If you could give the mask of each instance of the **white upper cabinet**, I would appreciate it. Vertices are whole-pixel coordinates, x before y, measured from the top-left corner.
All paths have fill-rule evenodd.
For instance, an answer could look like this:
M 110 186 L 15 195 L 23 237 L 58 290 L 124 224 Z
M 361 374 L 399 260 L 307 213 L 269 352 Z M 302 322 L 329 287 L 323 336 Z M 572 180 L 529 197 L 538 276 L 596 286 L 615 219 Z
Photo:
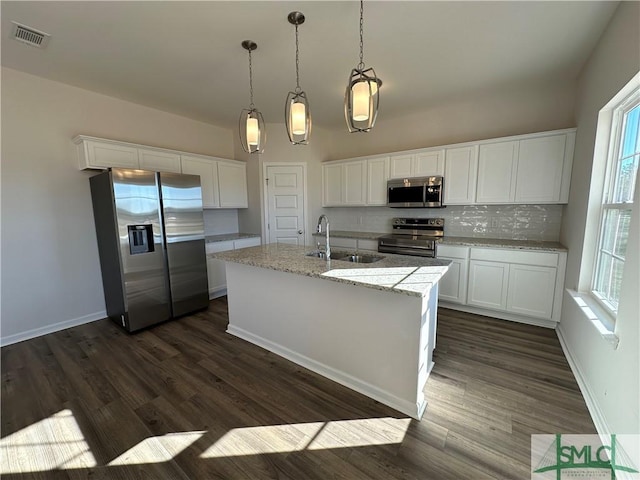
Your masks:
M 344 205 L 366 205 L 366 160 L 357 160 L 359 161 L 348 162 L 343 165 L 344 185 L 343 191 Z
M 389 166 L 389 157 L 382 157 L 367 160 L 367 205 L 387 205 L 387 185 Z
M 433 150 L 417 153 L 415 155 L 413 161 L 413 167 L 414 175 L 418 177 L 427 176 L 442 176 L 444 172 L 444 150 Z
M 322 166 L 323 170 L 323 206 L 339 206 L 343 205 L 342 193 L 343 187 L 343 173 L 342 164 L 329 164 Z
M 248 208 L 246 166 L 244 162 L 182 152 L 79 135 L 72 140 L 76 145 L 80 169 L 105 169 L 114 167 L 140 169 L 162 172 L 171 172 L 200 175 L 204 208 Z
M 181 158 L 182 173 L 188 174 L 199 175 L 201 180 L 201 184 L 203 204 L 203 208 L 219 208 L 220 204 L 218 174 L 218 165 L 217 161 L 212 160 L 205 158 L 192 156 L 182 155 Z
M 323 206 L 386 205 L 386 180 L 392 179 L 443 175 L 444 179 L 444 205 L 568 203 L 568 199 L 576 129 L 567 129 L 471 142 L 395 153 L 387 157 L 360 158 L 331 161 L 323 165 Z M 354 162 L 365 162 L 366 166 L 362 171 L 362 185 L 358 173 L 360 166 L 352 166 L 349 170 L 349 186 L 345 183 L 347 179 L 344 165 Z M 379 182 L 386 170 L 385 182 Z M 388 161 L 388 169 L 383 166 L 384 161 Z
M 480 144 L 476 204 L 506 203 L 538 204 L 543 203 L 567 203 L 575 136 L 574 132 L 545 135 L 537 134 L 517 140 Z
M 389 178 L 408 178 L 413 177 L 413 162 L 414 154 L 407 154 L 405 155 L 394 155 L 390 157 L 390 165 Z
M 127 145 L 122 145 L 115 142 L 102 141 L 91 139 L 84 140 L 80 136 L 73 140 L 77 147 L 77 152 L 80 169 L 106 169 L 111 167 L 128 168 L 139 168 L 138 152 L 137 148 Z
M 246 174 L 246 165 L 241 162 L 218 161 L 218 175 L 220 203 L 220 208 L 248 208 L 248 200 Z
M 406 178 L 428 176 L 443 175 L 444 169 L 444 150 L 440 149 L 436 150 L 427 150 L 415 153 L 398 155 L 394 155 L 390 157 L 389 178 Z
M 575 138 L 575 134 L 561 134 L 522 140 L 520 142 L 518 160 L 515 201 L 519 203 L 566 203 L 568 199 L 568 191 Z
M 353 160 L 351 161 L 342 161 L 323 165 L 323 206 L 362 206 L 367 204 L 367 160 Z
M 180 155 L 173 152 L 151 149 L 144 149 L 138 148 L 138 161 L 140 169 L 153 171 L 181 173 L 181 166 Z
M 513 202 L 515 197 L 515 188 L 518 147 L 518 141 L 510 141 L 480 145 L 479 152 L 477 185 L 476 200 L 479 204 L 508 203 Z
M 444 192 L 444 205 L 455 205 L 457 204 L 466 205 L 475 203 L 476 185 L 478 162 L 478 145 L 463 147 L 445 149 Z

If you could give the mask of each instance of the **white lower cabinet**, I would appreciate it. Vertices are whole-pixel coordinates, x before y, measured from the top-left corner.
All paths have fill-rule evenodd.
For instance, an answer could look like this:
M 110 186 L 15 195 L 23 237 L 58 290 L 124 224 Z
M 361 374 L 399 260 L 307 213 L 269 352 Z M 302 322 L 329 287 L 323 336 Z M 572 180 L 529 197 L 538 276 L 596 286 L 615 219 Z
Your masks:
M 437 258 L 452 261 L 447 272 L 442 278 L 439 283 L 439 300 L 453 303 L 462 304 L 466 304 L 468 277 L 469 251 L 469 247 L 457 246 L 439 245 L 437 248 Z
M 467 260 L 453 259 L 442 257 L 442 259 L 452 261 L 447 272 L 442 278 L 439 283 L 439 299 L 445 301 L 456 303 L 465 303 L 466 298 L 463 291 L 466 291 L 466 279 L 461 278 L 467 273 Z
M 438 249 L 438 258 L 452 261 L 447 273 L 439 283 L 439 299 L 447 308 L 458 309 L 501 318 L 551 327 L 559 320 L 566 263 L 566 252 L 499 248 L 462 247 L 441 245 Z
M 516 313 L 541 318 L 551 318 L 553 307 L 556 278 L 557 268 L 514 264 L 509 266 L 509 280 L 507 289 L 508 290 L 506 310 Z
M 507 287 L 509 268 L 508 264 L 483 261 L 471 260 L 469 270 L 469 277 L 468 304 L 486 308 L 502 310 L 506 309 Z
M 227 286 L 226 279 L 226 265 L 224 261 L 207 257 L 207 265 L 209 289 L 209 296 L 211 299 L 226 295 L 226 290 Z M 206 253 L 215 253 L 262 245 L 260 237 L 251 237 L 242 239 L 217 242 L 210 242 L 206 244 Z

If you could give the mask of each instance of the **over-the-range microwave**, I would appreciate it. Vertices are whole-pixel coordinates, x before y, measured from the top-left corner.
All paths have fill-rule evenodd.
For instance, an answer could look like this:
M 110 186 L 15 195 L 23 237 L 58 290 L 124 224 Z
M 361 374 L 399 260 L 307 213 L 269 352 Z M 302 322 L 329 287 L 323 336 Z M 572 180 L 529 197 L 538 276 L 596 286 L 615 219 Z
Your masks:
M 387 180 L 387 206 L 395 208 L 438 208 L 443 207 L 443 176 L 431 176 L 427 177 L 419 177 Z

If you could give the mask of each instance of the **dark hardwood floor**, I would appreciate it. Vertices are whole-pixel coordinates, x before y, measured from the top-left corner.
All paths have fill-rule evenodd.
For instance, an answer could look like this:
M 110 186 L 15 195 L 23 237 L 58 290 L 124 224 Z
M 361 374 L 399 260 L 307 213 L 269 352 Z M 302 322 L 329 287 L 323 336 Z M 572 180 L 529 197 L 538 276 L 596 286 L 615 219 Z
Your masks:
M 2 348 L 1 470 L 5 479 L 324 479 L 530 479 L 530 436 L 534 433 L 595 433 L 594 427 L 553 330 L 440 309 L 435 365 L 425 391 L 429 401 L 423 420 L 415 420 L 255 346 L 226 334 L 227 308 L 226 297 L 212 301 L 208 311 L 173 321 L 130 336 L 106 319 Z

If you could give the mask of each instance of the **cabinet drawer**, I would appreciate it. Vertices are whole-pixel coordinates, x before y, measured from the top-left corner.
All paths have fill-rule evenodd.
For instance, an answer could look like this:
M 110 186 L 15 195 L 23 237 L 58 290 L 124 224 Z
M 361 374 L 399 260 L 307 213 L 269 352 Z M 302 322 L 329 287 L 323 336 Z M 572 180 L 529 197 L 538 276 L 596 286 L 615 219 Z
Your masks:
M 437 247 L 437 257 L 445 257 L 452 258 L 465 259 L 469 258 L 469 247 L 464 246 L 444 245 L 439 244 Z
M 549 252 L 527 251 L 499 249 L 471 248 L 471 259 L 506 263 L 512 263 L 554 267 L 558 265 L 558 254 Z
M 206 253 L 214 253 L 228 251 L 234 249 L 234 241 L 230 240 L 228 241 L 214 242 L 210 242 L 206 243 Z

